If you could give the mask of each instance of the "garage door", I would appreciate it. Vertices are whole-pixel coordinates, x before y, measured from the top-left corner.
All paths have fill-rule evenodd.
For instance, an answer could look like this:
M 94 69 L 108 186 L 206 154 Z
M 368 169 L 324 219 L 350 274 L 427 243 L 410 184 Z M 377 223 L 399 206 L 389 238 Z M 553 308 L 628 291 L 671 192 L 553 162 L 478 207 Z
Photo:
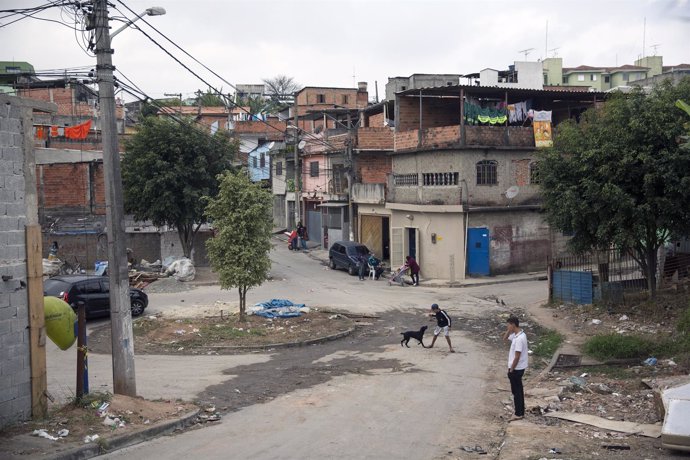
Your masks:
M 360 233 L 360 242 L 366 246 L 379 258 L 383 257 L 382 236 L 382 218 L 378 216 L 362 215 L 360 217 L 361 230 Z

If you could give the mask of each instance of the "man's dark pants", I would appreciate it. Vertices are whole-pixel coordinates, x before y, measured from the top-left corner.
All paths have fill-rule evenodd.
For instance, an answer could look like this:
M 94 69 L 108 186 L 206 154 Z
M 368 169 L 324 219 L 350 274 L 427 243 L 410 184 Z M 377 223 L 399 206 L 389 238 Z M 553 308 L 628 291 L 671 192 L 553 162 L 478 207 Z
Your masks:
M 511 386 L 511 391 L 513 395 L 514 401 L 515 411 L 515 415 L 519 417 L 523 417 L 525 409 L 524 404 L 524 393 L 522 379 L 524 373 L 524 369 L 522 370 L 515 370 L 512 372 L 508 372 L 508 376 Z

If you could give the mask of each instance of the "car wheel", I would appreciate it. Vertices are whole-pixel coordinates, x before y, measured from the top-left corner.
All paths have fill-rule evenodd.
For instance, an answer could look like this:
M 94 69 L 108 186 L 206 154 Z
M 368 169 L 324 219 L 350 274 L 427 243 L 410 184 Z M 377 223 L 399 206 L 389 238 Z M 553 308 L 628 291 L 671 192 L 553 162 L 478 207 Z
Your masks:
M 131 303 L 131 312 L 132 316 L 138 316 L 142 314 L 145 308 L 144 304 L 141 300 L 137 299 L 133 299 Z
M 353 265 L 349 265 L 348 270 L 349 275 L 353 276 L 357 274 L 357 268 Z
M 333 259 L 331 258 L 329 261 L 329 267 L 334 270 L 336 269 L 336 265 Z

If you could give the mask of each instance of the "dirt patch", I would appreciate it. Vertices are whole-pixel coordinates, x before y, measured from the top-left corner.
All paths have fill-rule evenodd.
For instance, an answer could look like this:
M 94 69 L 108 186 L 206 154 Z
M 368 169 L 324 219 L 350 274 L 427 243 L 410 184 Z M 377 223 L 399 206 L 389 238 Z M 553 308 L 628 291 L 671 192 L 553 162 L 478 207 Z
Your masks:
M 3 430 L 0 434 L 0 451 L 4 452 L 3 458 L 24 458 L 49 452 L 52 454 L 85 445 L 85 437 L 98 437 L 89 441 L 106 449 L 108 441 L 112 437 L 139 431 L 160 422 L 177 419 L 198 409 L 196 405 L 175 401 L 152 401 L 120 395 L 114 395 L 93 393 L 87 396 L 82 403 L 72 403 L 59 407 L 52 408 L 47 419 L 17 424 Z M 52 440 L 32 435 L 35 430 L 44 430 L 48 435 L 59 439 Z M 105 410 L 99 410 L 104 403 L 109 404 Z
M 269 319 L 257 316 L 249 316 L 246 322 L 239 322 L 237 315 L 197 318 L 169 318 L 162 316 L 147 316 L 134 321 L 133 326 L 136 353 L 141 354 L 218 354 L 246 352 L 248 348 L 266 348 L 317 340 L 346 333 L 354 328 L 354 322 L 343 315 L 313 310 L 298 317 Z M 93 331 L 89 338 L 89 348 L 93 353 L 109 353 L 111 344 L 109 324 Z

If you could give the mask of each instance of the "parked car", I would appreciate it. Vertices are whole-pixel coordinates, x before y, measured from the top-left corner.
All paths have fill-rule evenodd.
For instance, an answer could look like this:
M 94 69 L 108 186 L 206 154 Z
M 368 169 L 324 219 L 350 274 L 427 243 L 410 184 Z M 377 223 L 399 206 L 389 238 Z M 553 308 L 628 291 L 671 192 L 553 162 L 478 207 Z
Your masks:
M 329 265 L 331 269 L 345 268 L 350 275 L 356 275 L 358 270 L 358 265 L 362 259 L 368 257 L 369 251 L 366 246 L 356 242 L 348 241 L 339 241 L 332 244 L 329 250 Z
M 84 301 L 86 309 L 86 318 L 92 318 L 110 315 L 109 282 L 109 277 L 88 275 L 60 275 L 44 280 L 44 295 L 57 297 L 69 304 L 76 310 L 78 301 Z M 130 288 L 131 316 L 140 316 L 148 305 L 148 295 L 139 289 Z

